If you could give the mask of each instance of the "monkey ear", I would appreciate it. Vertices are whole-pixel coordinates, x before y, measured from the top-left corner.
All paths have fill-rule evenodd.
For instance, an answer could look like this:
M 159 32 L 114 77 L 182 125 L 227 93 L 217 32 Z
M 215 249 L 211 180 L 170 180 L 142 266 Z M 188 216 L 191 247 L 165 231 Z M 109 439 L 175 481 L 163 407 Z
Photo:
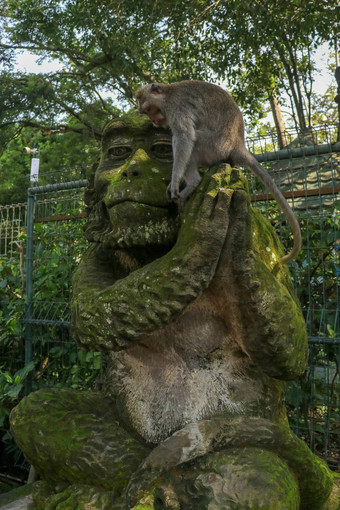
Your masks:
M 150 90 L 152 93 L 157 95 L 162 93 L 163 91 L 162 87 L 158 84 L 154 83 L 152 83 L 150 89 Z

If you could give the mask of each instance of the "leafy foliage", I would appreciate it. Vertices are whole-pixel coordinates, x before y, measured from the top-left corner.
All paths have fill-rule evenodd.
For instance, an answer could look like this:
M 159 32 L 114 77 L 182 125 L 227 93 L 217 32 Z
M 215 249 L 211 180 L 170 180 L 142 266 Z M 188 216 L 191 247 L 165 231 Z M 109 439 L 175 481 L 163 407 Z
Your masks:
M 291 381 L 286 386 L 286 403 L 290 425 L 295 433 L 308 444 L 313 451 L 326 460 L 330 468 L 340 472 L 340 453 L 338 444 L 340 404 L 339 398 L 340 386 L 339 378 L 340 368 L 340 344 L 324 344 L 320 342 L 310 346 L 310 358 L 307 372 L 297 381 Z
M 66 201 L 57 203 L 51 199 L 50 214 L 56 216 L 61 213 L 68 213 L 70 221 L 39 223 L 35 224 L 35 238 L 33 278 L 35 299 L 37 304 L 36 310 L 43 322 L 39 325 L 31 325 L 29 330 L 33 348 L 33 361 L 25 365 L 24 355 L 25 349 L 25 330 L 23 322 L 27 306 L 24 296 L 24 281 L 19 257 L 14 246 L 11 256 L 0 258 L 0 429 L 3 445 L 6 449 L 6 455 L 17 455 L 18 452 L 8 429 L 8 417 L 11 410 L 19 401 L 28 389 L 35 390 L 45 386 L 70 387 L 80 389 L 94 388 L 103 371 L 104 359 L 101 353 L 80 351 L 70 337 L 68 325 L 71 276 L 85 246 L 82 233 L 82 221 L 77 218 L 80 207 L 80 199 L 64 197 Z M 26 240 L 25 236 L 20 235 L 21 249 Z
M 116 103 L 130 107 L 133 103 L 133 90 L 142 82 L 156 80 L 172 81 L 182 79 L 225 80 L 252 121 L 265 114 L 264 102 L 275 93 L 283 104 L 286 91 L 292 100 L 284 106 L 293 109 L 295 122 L 303 129 L 310 124 L 312 109 L 313 55 L 317 46 L 325 41 L 332 42 L 339 33 L 338 0 L 314 1 L 297 0 L 277 2 L 272 0 L 249 2 L 242 0 L 223 2 L 217 0 L 209 4 L 200 0 L 181 2 L 172 0 L 156 1 L 85 0 L 81 2 L 74 0 L 25 0 L 20 2 L 7 0 L 2 25 L 2 74 L 0 78 L 0 125 L 4 142 L 14 135 L 18 126 L 34 126 L 40 129 L 73 130 L 65 118 L 72 116 L 78 121 L 77 130 L 100 139 L 104 119 L 116 115 Z M 17 51 L 28 50 L 41 60 L 54 59 L 59 63 L 58 71 L 42 74 L 13 73 L 13 62 Z
M 24 147 L 28 146 L 32 148 L 36 146 L 39 147 L 40 155 L 40 170 L 41 174 L 54 172 L 58 170 L 78 167 L 87 168 L 91 166 L 98 158 L 100 148 L 98 142 L 92 137 L 86 134 L 81 134 L 71 131 L 64 133 L 57 133 L 45 135 L 33 128 L 25 128 L 8 143 L 6 148 L 0 157 L 0 205 L 25 202 L 27 198 L 27 189 L 29 185 L 29 177 L 30 173 L 31 157 L 23 152 Z M 69 180 L 68 171 L 64 177 Z M 70 120 L 70 125 L 74 125 L 75 121 Z
M 8 371 L 4 370 L 0 370 L 0 393 L 2 396 L 0 404 L 0 429 L 5 425 L 5 420 L 8 416 L 8 412 L 9 408 L 13 406 L 13 402 L 16 403 L 18 402 L 18 398 L 24 387 L 24 383 L 29 374 L 35 369 L 35 364 L 32 362 L 30 362 L 21 369 L 17 371 L 13 375 Z
M 1 305 L 0 314 L 0 329 L 1 333 L 0 338 L 1 353 L 2 353 L 1 359 L 7 358 L 7 370 L 12 370 L 16 365 L 22 361 L 22 353 L 24 352 L 22 320 L 26 304 L 23 295 L 22 280 L 22 276 L 19 257 L 14 255 L 6 259 L 0 258 L 0 301 Z

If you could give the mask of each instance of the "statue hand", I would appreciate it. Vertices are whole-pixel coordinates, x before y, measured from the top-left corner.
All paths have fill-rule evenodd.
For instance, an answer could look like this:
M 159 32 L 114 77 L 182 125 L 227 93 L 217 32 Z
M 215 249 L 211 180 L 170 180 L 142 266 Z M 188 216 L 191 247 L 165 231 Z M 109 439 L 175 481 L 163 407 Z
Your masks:
M 213 170 L 207 173 L 198 189 L 187 203 L 181 218 L 181 225 L 177 241 L 173 248 L 163 256 L 132 272 L 127 276 L 103 288 L 98 288 L 98 276 L 95 280 L 95 256 L 84 262 L 91 265 L 91 271 L 83 267 L 81 278 L 75 278 L 74 295 L 72 307 L 72 332 L 79 343 L 92 350 L 118 350 L 128 347 L 137 341 L 144 334 L 161 328 L 175 319 L 209 284 L 213 276 L 227 232 L 229 220 L 228 212 L 233 192 L 229 185 L 230 179 L 230 171 L 227 166 L 222 172 L 213 174 Z M 92 279 L 86 281 L 86 273 L 92 274 Z

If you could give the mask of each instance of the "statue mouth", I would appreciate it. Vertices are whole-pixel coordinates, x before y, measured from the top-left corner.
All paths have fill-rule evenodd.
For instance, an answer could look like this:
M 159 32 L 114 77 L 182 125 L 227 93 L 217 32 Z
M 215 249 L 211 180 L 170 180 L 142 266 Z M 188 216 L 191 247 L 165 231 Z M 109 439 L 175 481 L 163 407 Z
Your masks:
M 93 235 L 93 240 L 101 242 L 105 246 L 113 248 L 129 248 L 153 245 L 166 245 L 173 244 L 177 236 L 179 225 L 179 218 L 177 208 L 174 204 L 160 204 L 146 203 L 130 199 L 126 200 L 109 201 L 109 206 L 105 205 L 108 222 L 105 229 Z
M 159 200 L 136 200 L 132 198 L 124 199 L 123 197 L 108 201 L 105 205 L 112 228 L 114 229 L 118 228 L 123 229 L 140 228 L 146 225 L 157 224 L 175 220 L 177 222 L 178 212 L 176 205 L 166 201 L 166 198 Z
M 166 199 L 162 201 L 150 200 L 145 200 L 141 201 L 136 199 L 131 198 L 125 199 L 127 198 L 119 198 L 117 199 L 111 200 L 108 202 L 104 200 L 105 205 L 108 211 L 112 209 L 112 208 L 117 206 L 121 204 L 128 203 L 136 204 L 142 206 L 163 209 L 172 209 L 174 205 L 173 203 L 167 201 Z

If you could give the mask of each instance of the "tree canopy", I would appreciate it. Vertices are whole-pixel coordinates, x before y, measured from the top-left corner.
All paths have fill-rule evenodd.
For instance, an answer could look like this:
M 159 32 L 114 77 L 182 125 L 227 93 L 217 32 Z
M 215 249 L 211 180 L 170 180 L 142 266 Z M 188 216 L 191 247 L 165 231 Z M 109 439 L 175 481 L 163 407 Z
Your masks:
M 63 180 L 74 180 L 85 177 L 88 169 L 99 159 L 99 145 L 95 139 L 89 135 L 71 131 L 64 133 L 53 133 L 47 136 L 40 131 L 30 127 L 26 127 L 21 129 L 19 134 L 9 141 L 0 159 L 0 204 L 12 204 L 26 201 L 29 183 L 31 156 L 24 153 L 24 147 L 29 146 L 30 148 L 39 147 L 40 167 L 43 173 L 58 172 Z M 72 127 L 74 119 L 67 119 L 67 125 Z M 71 171 L 75 177 L 71 179 Z
M 312 93 L 315 49 L 325 41 L 332 45 L 339 34 L 340 11 L 337 0 L 256 0 L 252 2 L 245 0 L 133 0 L 126 2 L 118 0 L 3 0 L 0 10 L 0 145 L 3 147 L 24 128 L 30 127 L 44 133 L 73 132 L 100 140 L 103 126 L 107 119 L 118 114 L 117 108 L 126 109 L 134 105 L 133 92 L 140 84 L 151 81 L 173 81 L 183 79 L 202 79 L 224 83 L 233 93 L 247 117 L 255 122 L 264 115 L 268 99 L 275 119 L 279 113 L 279 105 L 285 103 L 292 115 L 296 128 L 305 129 L 312 123 L 314 99 Z M 41 61 L 55 59 L 61 64 L 55 72 L 34 74 L 17 71 L 14 66 L 16 53 L 27 49 Z

